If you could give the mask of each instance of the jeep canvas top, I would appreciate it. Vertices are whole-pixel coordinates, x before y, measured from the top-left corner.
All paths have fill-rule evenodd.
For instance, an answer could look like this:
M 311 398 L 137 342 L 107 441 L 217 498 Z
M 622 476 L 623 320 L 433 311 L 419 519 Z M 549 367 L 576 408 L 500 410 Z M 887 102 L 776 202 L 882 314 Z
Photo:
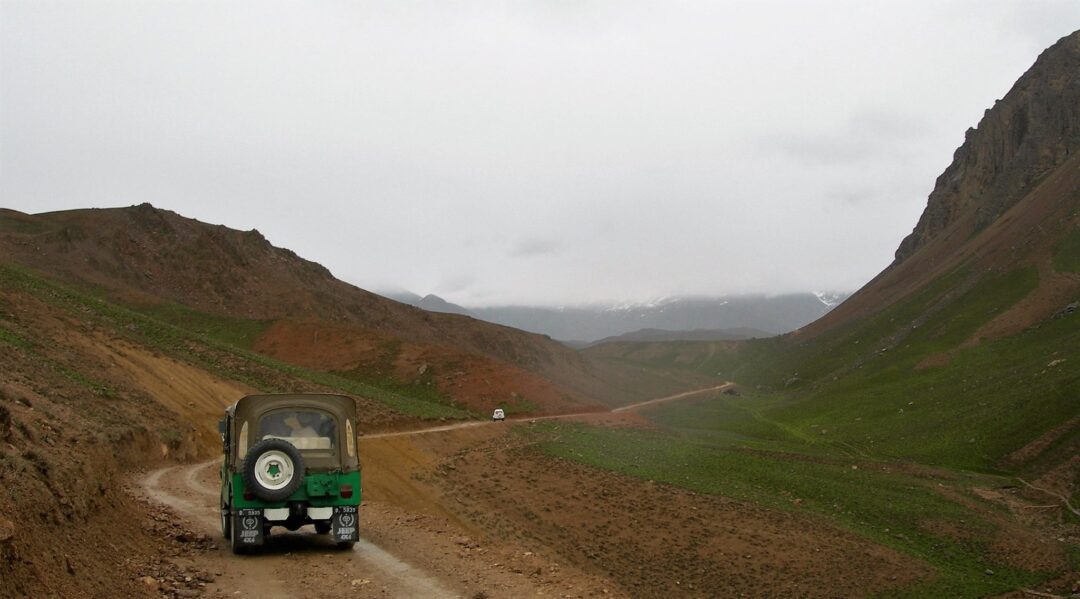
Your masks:
M 276 394 L 246 396 L 228 408 L 219 426 L 222 436 L 224 456 L 221 472 L 221 492 L 220 499 L 222 532 L 236 554 L 263 544 L 275 525 L 294 531 L 306 524 L 313 524 L 317 533 L 330 535 L 339 547 L 351 547 L 358 539 L 358 509 L 361 498 L 361 475 L 357 447 L 357 414 L 354 400 L 346 396 L 326 394 Z

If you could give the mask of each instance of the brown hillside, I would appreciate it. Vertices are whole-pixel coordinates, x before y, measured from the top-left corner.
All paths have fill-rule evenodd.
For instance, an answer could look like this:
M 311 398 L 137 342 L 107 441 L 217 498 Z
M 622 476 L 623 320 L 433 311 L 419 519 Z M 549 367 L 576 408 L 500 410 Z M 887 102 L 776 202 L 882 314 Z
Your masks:
M 1080 202 L 1080 161 L 1076 155 L 1080 145 L 1080 30 L 1064 38 L 1045 51 L 1004 97 L 988 110 L 976 128 L 968 131 L 952 162 L 939 177 L 924 212 L 912 233 L 900 243 L 894 263 L 836 309 L 799 332 L 802 339 L 879 311 L 964 263 L 975 267 L 974 272 L 1028 265 L 1036 267 L 1040 276 L 1039 290 L 994 325 L 991 332 L 1004 333 L 1048 316 L 1077 290 L 1077 277 L 1055 272 L 1049 264 L 1057 243 L 1077 227 Z
M 123 490 L 128 470 L 164 459 L 181 459 L 210 454 L 216 443 L 211 427 L 225 405 L 244 393 L 244 386 L 159 356 L 91 323 L 85 314 L 73 314 L 0 282 L 0 443 L 0 570 L 0 597 L 157 597 L 136 580 L 196 539 L 189 533 L 178 543 L 182 528 L 150 519 L 154 515 Z
M 536 374 L 479 355 L 441 346 L 405 342 L 387 333 L 311 321 L 302 322 L 283 320 L 274 324 L 257 340 L 254 349 L 265 355 L 310 368 L 345 373 L 358 372 L 371 379 L 391 379 L 411 385 L 433 386 L 439 393 L 476 412 L 487 413 L 497 407 L 504 407 L 514 413 L 530 412 L 557 413 L 607 409 L 574 395 Z
M 557 403 L 589 404 L 592 398 L 608 399 L 615 392 L 592 373 L 588 364 L 572 350 L 546 337 L 457 315 L 433 313 L 390 300 L 338 280 L 327 269 L 288 250 L 272 246 L 257 230 L 244 232 L 217 225 L 210 225 L 144 204 L 128 208 L 79 210 L 32 215 L 6 210 L 0 212 L 0 254 L 3 259 L 72 281 L 94 285 L 127 303 L 175 302 L 203 312 L 249 319 L 331 323 L 357 335 L 357 342 L 389 336 L 425 349 L 426 354 L 438 353 L 440 347 L 450 352 L 443 362 L 462 352 L 484 358 L 489 370 L 502 363 L 511 368 L 497 378 L 509 379 L 525 373 L 533 373 L 512 387 L 536 389 L 536 376 L 553 382 L 539 399 L 549 398 Z M 280 356 L 313 366 L 313 355 L 300 355 L 305 340 L 288 341 L 283 335 L 301 330 L 296 326 L 275 329 L 273 342 L 293 348 Z

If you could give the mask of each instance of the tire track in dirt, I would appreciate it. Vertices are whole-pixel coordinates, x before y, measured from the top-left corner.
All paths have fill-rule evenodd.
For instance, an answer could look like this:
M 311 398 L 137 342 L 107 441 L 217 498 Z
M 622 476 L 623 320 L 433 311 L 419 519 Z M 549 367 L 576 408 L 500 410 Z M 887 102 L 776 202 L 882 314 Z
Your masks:
M 408 436 L 438 432 L 451 431 L 495 424 L 491 421 L 467 421 L 458 423 L 418 429 L 369 434 L 364 434 L 361 439 L 373 439 Z M 641 408 L 661 403 L 687 398 L 706 393 L 721 391 L 736 386 L 731 382 L 726 382 L 721 385 L 684 392 L 677 394 L 630 404 L 612 409 L 609 413 L 621 413 L 635 411 Z M 568 419 L 607 413 L 602 412 L 580 412 L 542 416 L 512 418 L 508 418 L 506 422 L 514 422 L 525 421 L 529 422 Z
M 463 597 L 462 593 L 448 589 L 441 581 L 368 540 L 361 539 L 354 547 L 347 563 L 335 562 L 337 580 L 327 577 L 324 572 L 312 575 L 329 554 L 338 554 L 321 535 L 310 534 L 310 527 L 305 527 L 305 533 L 276 534 L 257 560 L 236 555 L 223 548 L 210 558 L 209 568 L 219 571 L 216 587 L 224 595 L 236 594 L 231 588 L 241 589 L 243 596 L 280 597 L 386 596 L 438 598 L 445 597 Z M 202 480 L 212 475 L 207 471 L 220 464 L 220 459 L 190 465 L 164 467 L 148 473 L 138 482 L 149 498 L 176 511 L 196 526 L 216 538 L 220 538 L 219 490 Z M 469 421 L 420 429 L 362 435 L 361 440 L 405 437 L 488 426 L 496 423 L 489 421 Z M 731 382 L 720 385 L 627 405 L 610 412 L 629 412 L 654 404 L 686 398 L 731 387 Z M 515 418 L 509 422 L 570 419 L 594 416 L 609 412 L 585 412 L 546 416 Z M 461 575 L 436 567 L 443 575 Z M 367 585 L 374 579 L 380 580 L 378 584 Z
M 156 470 L 143 477 L 140 484 L 150 498 L 179 512 L 200 528 L 217 536 L 219 524 L 218 503 L 219 493 L 199 480 L 200 474 L 221 462 L 213 460 L 188 466 L 171 466 Z M 288 572 L 296 569 L 305 570 L 305 563 L 324 557 L 322 553 L 290 552 L 284 555 L 291 557 L 289 567 L 282 569 L 281 556 L 262 556 L 270 559 L 247 559 L 229 554 L 222 550 L 220 559 L 215 562 L 216 567 L 224 570 L 225 580 L 237 579 L 246 593 L 261 597 L 329 596 L 330 592 L 341 592 L 340 583 L 332 589 L 312 587 L 307 580 L 302 590 L 290 589 Z M 362 539 L 353 547 L 353 557 L 359 557 L 374 573 L 359 571 L 348 575 L 362 582 L 368 576 L 381 579 L 392 596 L 411 597 L 452 598 L 462 596 L 446 588 L 442 583 L 374 544 Z M 321 538 L 313 534 L 301 535 L 282 535 L 308 540 L 307 545 L 317 545 Z
M 635 403 L 613 409 L 611 413 L 619 413 L 638 410 L 638 409 L 662 403 L 686 398 L 711 392 L 721 391 L 736 386 L 731 382 L 725 382 L 724 384 L 713 387 L 685 392 L 660 398 Z
M 212 460 L 194 467 L 188 468 L 186 472 L 185 481 L 189 488 L 207 496 L 216 497 L 220 497 L 220 489 L 209 487 L 198 480 L 199 475 L 203 470 L 213 466 L 219 466 L 218 460 Z
M 370 434 L 363 434 L 361 439 L 372 439 L 394 437 L 409 436 L 437 432 L 449 431 L 480 426 L 489 425 L 493 423 L 486 421 L 468 421 L 464 422 L 421 429 Z
M 364 553 L 365 557 L 373 561 L 381 568 L 411 582 L 419 582 L 415 591 L 429 597 L 450 596 L 456 596 L 448 591 L 440 590 L 434 580 L 422 581 L 426 577 L 408 564 L 370 542 L 361 539 L 354 545 L 354 551 L 360 551 Z M 186 468 L 185 481 L 189 488 L 207 497 L 217 499 L 219 495 L 219 490 L 210 488 L 198 480 L 200 472 L 213 466 L 219 466 L 219 462 L 214 460 Z

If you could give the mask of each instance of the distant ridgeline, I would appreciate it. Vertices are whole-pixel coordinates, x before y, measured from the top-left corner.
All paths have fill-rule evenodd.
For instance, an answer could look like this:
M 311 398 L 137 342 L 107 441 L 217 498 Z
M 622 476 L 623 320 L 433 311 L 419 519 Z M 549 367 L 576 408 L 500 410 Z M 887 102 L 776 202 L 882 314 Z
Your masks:
M 385 293 L 393 299 L 431 311 L 464 314 L 483 320 L 549 336 L 555 339 L 586 344 L 609 338 L 632 334 L 629 340 L 692 339 L 742 339 L 756 337 L 767 337 L 792 331 L 821 317 L 847 297 L 846 293 L 801 293 L 772 296 L 754 295 L 709 298 L 705 297 L 676 297 L 649 303 L 561 307 L 507 306 L 467 308 L 447 302 L 435 295 L 421 296 L 407 292 Z

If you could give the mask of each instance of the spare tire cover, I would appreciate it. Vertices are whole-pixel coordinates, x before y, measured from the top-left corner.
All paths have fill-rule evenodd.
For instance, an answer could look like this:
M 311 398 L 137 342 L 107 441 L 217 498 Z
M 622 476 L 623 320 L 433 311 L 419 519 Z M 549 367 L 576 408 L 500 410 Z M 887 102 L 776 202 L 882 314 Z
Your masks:
M 258 498 L 267 501 L 282 501 L 298 490 L 303 482 L 305 469 L 303 458 L 296 447 L 284 439 L 272 438 L 259 441 L 250 449 L 243 463 L 242 477 L 246 488 Z

